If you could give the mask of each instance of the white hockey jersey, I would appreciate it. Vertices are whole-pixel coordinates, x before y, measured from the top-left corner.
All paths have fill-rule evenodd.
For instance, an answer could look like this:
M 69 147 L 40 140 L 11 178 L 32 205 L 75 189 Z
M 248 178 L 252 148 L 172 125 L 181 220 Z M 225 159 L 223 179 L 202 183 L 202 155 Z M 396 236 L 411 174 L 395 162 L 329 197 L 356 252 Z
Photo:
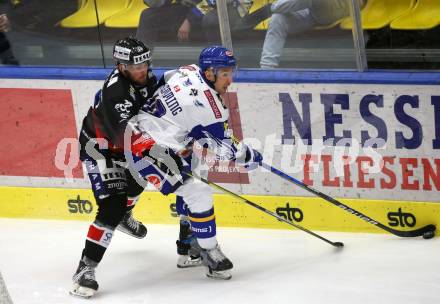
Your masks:
M 199 66 L 195 65 L 184 66 L 176 70 L 167 72 L 164 76 L 165 84 L 158 88 L 156 92 L 138 114 L 138 126 L 140 130 L 153 138 L 156 143 L 170 148 L 177 152 L 185 150 L 194 140 L 214 151 L 221 160 L 235 160 L 239 158 L 243 163 L 248 148 L 244 145 L 237 143 L 231 137 L 232 133 L 227 127 L 229 113 L 220 96 L 203 78 Z M 248 155 L 253 155 L 250 150 Z

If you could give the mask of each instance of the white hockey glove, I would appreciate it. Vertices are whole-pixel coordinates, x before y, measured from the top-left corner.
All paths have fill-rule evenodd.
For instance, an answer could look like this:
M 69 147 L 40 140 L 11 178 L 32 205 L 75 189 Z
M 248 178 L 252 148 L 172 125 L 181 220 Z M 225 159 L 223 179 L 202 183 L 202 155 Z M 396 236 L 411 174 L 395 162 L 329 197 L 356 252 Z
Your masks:
M 237 154 L 236 163 L 241 165 L 247 169 L 248 171 L 255 170 L 262 163 L 263 159 L 263 157 L 261 153 L 241 143 L 237 146 L 239 151 Z

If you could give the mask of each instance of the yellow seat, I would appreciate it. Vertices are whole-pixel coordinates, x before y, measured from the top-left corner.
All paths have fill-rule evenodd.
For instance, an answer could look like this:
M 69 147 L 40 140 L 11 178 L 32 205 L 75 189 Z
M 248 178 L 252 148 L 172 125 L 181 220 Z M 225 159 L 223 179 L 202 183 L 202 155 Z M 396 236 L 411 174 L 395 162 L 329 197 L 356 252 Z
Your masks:
M 97 8 L 99 19 L 100 24 L 104 23 L 106 19 L 118 12 L 122 10 L 128 6 L 130 0 L 86 0 L 78 11 L 71 15 L 63 19 L 60 23 L 62 27 L 71 28 L 75 28 L 94 27 L 98 25 L 95 9 L 95 1 L 96 1 Z
M 115 14 L 109 18 L 105 22 L 105 26 L 112 28 L 137 28 L 139 23 L 140 16 L 143 10 L 149 7 L 141 0 L 132 0 L 129 6 L 125 9 Z
M 379 29 L 384 27 L 390 24 L 394 20 L 401 16 L 406 14 L 414 7 L 416 0 L 368 0 L 366 5 L 361 12 L 362 22 L 362 29 Z M 351 17 L 347 17 L 341 22 L 340 27 L 344 29 L 352 29 L 353 25 L 353 21 Z
M 408 30 L 421 30 L 432 29 L 440 24 L 440 4 L 439 0 L 418 0 L 415 6 L 411 11 L 395 20 L 390 24 L 391 29 Z
M 276 0 L 254 0 L 252 5 L 249 11 L 249 13 L 252 13 L 257 10 L 270 3 L 274 2 Z M 269 26 L 269 24 L 270 18 L 267 18 L 254 27 L 255 30 L 267 30 Z

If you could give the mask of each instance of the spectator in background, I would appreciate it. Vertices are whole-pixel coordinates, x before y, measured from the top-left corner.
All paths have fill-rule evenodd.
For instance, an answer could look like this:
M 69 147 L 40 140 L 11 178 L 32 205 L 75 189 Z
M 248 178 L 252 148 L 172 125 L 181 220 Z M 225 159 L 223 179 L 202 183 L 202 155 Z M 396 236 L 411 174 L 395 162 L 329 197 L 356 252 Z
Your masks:
M 350 13 L 350 7 L 349 0 L 278 0 L 271 5 L 272 15 L 266 35 L 263 47 L 260 63 L 261 68 L 268 69 L 278 67 L 283 48 L 288 34 L 297 33 L 312 29 L 317 26 L 324 26 L 329 25 L 349 15 Z M 361 6 L 365 5 L 366 0 L 359 0 Z
M 213 44 L 221 42 L 219 26 L 218 14 L 215 0 L 143 0 L 149 7 L 142 12 L 139 23 L 136 36 L 145 43 L 150 43 L 154 44 L 158 39 L 158 34 L 165 34 L 171 31 L 176 32 L 177 41 L 184 42 L 191 40 L 192 32 L 203 30 L 207 42 Z M 250 8 L 253 2 L 252 0 L 227 0 L 227 5 L 230 24 L 232 30 L 234 30 L 236 25 L 242 30 L 251 28 L 267 17 L 262 18 L 256 15 L 249 18 L 242 22 L 248 14 Z
M 202 27 L 205 34 L 206 40 L 211 44 L 221 43 L 220 29 L 219 26 L 218 14 L 215 0 L 203 0 L 197 7 L 197 14 L 202 21 Z M 248 15 L 253 2 L 252 0 L 226 0 L 227 4 L 228 16 L 231 30 L 234 31 L 244 17 Z
M 200 20 L 192 10 L 193 10 L 200 0 L 180 0 L 176 1 L 172 0 L 144 0 L 145 4 L 150 6 L 141 13 L 139 24 L 136 35 L 138 39 L 147 44 L 155 44 L 158 40 L 158 34 L 162 35 L 171 32 L 175 32 L 177 40 L 181 42 L 189 41 L 191 36 L 191 32 L 193 28 L 200 28 Z
M 2 64 L 11 65 L 18 65 L 19 63 L 18 61 L 13 54 L 9 40 L 7 38 L 6 34 L 5 34 L 9 29 L 10 24 L 6 14 L 1 14 L 0 17 L 0 59 L 2 63 Z

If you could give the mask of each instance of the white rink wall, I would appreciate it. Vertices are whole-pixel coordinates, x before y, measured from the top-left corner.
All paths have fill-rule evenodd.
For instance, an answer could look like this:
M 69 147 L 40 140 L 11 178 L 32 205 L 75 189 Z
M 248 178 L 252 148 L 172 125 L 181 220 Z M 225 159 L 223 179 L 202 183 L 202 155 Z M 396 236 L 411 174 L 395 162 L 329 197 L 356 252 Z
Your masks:
M 253 146 L 263 152 L 266 161 L 320 190 L 337 197 L 394 200 L 437 201 L 440 188 L 440 91 L 436 85 L 405 85 L 306 83 L 297 84 L 235 83 L 230 88 L 230 96 L 236 96 L 239 109 L 239 122 L 231 122 L 234 132 L 242 130 L 243 138 Z M 70 90 L 75 124 L 78 131 L 97 90 L 102 86 L 102 80 L 79 80 L 1 79 L 0 88 Z M 232 189 L 248 194 L 310 196 L 307 192 L 293 187 L 267 172 L 260 169 L 250 174 L 250 184 L 230 185 Z M 4 175 L 0 184 L 6 186 L 88 188 L 88 181 L 83 175 L 68 182 L 63 177 L 49 176 L 34 177 Z M 365 149 L 361 143 L 370 137 L 374 144 L 378 138 L 385 139 L 376 147 Z M 340 145 L 352 141 L 349 148 Z M 325 139 L 341 137 L 335 141 Z

